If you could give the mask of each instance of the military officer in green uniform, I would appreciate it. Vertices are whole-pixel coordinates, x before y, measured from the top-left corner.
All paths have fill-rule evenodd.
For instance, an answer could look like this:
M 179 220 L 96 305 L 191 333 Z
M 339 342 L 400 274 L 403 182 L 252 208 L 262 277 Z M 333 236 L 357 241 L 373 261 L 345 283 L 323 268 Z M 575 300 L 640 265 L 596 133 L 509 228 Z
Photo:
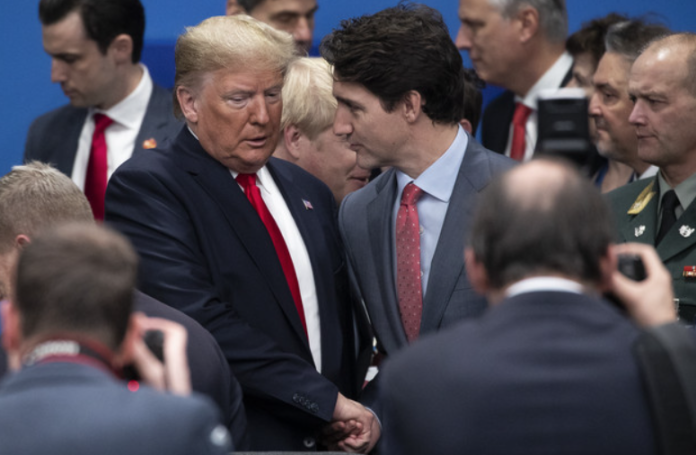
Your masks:
M 696 317 L 696 202 L 696 91 L 696 34 L 681 32 L 653 42 L 636 60 L 632 66 L 629 81 L 629 93 L 635 104 L 628 120 L 635 126 L 638 140 L 638 154 L 641 159 L 660 168 L 655 178 L 638 181 L 609 193 L 608 199 L 616 218 L 621 241 L 652 244 L 672 276 L 676 301 L 679 306 L 680 319 L 691 325 Z

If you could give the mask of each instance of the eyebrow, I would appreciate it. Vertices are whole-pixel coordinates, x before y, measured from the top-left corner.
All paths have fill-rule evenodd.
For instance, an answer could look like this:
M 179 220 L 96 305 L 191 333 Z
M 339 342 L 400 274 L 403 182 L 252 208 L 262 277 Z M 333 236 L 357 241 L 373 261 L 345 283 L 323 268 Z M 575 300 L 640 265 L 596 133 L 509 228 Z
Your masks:
M 338 102 L 348 106 L 358 108 L 363 108 L 361 107 L 363 106 L 358 103 L 348 99 L 339 96 L 335 96 Z

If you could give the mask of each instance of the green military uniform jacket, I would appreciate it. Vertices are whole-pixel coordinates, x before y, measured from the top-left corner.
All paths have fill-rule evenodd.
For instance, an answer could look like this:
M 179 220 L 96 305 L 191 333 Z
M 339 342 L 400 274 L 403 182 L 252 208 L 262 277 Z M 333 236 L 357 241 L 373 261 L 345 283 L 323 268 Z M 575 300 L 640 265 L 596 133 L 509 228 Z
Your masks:
M 696 201 L 688 206 L 656 248 L 657 253 L 673 278 L 674 295 L 679 301 L 679 314 L 681 319 L 688 324 L 693 324 L 696 317 Z M 639 180 L 608 193 L 607 198 L 614 214 L 618 229 L 620 242 L 636 242 L 654 245 L 658 227 L 658 208 L 659 190 L 657 177 L 650 179 Z

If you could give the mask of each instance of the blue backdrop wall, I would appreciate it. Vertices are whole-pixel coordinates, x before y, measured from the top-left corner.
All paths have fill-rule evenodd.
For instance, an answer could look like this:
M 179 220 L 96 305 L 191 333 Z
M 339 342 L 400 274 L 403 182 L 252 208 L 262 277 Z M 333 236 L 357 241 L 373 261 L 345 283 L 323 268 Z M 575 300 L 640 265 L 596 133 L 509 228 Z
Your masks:
M 60 88 L 50 83 L 50 60 L 42 51 L 40 27 L 37 16 L 37 2 L 33 0 L 0 0 L 0 63 L 0 87 L 4 94 L 4 101 L 0 102 L 0 175 L 8 172 L 13 165 L 20 163 L 28 128 L 33 118 L 66 102 Z M 185 26 L 196 24 L 207 17 L 224 13 L 225 0 L 142 0 L 147 13 L 146 43 L 143 60 L 150 68 L 156 80 L 164 85 L 170 86 L 173 72 L 173 44 Z M 663 0 L 659 3 L 652 0 L 567 0 L 571 32 L 577 30 L 582 22 L 613 11 L 636 15 L 653 12 L 659 13 L 673 30 L 696 30 L 696 0 Z M 316 18 L 315 44 L 340 23 L 341 19 L 374 12 L 396 4 L 398 0 L 318 0 L 320 8 Z M 422 0 L 422 2 L 440 10 L 444 16 L 453 38 L 458 29 L 457 0 Z

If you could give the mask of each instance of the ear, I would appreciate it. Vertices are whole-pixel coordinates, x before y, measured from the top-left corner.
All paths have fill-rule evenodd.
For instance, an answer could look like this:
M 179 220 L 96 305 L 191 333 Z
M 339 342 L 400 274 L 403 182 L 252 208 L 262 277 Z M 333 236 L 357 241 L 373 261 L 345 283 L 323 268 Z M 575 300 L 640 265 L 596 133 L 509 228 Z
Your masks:
M 198 121 L 197 104 L 196 94 L 190 88 L 183 86 L 177 86 L 176 93 L 177 99 L 182 112 L 188 122 L 195 125 Z
M 522 6 L 514 18 L 518 21 L 519 29 L 519 37 L 521 42 L 525 43 L 532 39 L 539 31 L 539 15 L 538 11 L 530 6 Z
M 226 15 L 231 15 L 244 14 L 247 12 L 239 4 L 237 0 L 227 0 L 226 7 Z
M 472 248 L 467 247 L 464 252 L 465 265 L 468 278 L 475 291 L 482 295 L 486 295 L 491 290 L 486 270 L 483 264 L 476 257 Z
M 3 301 L 0 305 L 0 313 L 2 321 L 2 343 L 4 348 L 8 355 L 8 365 L 11 370 L 15 371 L 21 368 L 21 363 L 20 350 L 22 342 L 21 325 L 21 318 L 13 302 L 9 301 Z
M 459 122 L 465 131 L 466 131 L 470 134 L 472 134 L 473 129 L 472 125 L 469 120 L 465 119 L 463 119 Z
M 414 123 L 419 117 L 422 111 L 422 105 L 424 101 L 420 93 L 414 90 L 410 90 L 410 91 L 406 93 L 402 102 L 403 107 L 402 107 L 405 119 L 410 123 Z
M 302 147 L 303 138 L 307 137 L 294 125 L 289 125 L 284 129 L 283 134 L 284 139 L 285 147 L 288 153 L 293 159 L 294 161 L 298 161 L 300 159 Z
M 117 62 L 123 64 L 128 64 L 132 63 L 133 43 L 132 38 L 126 34 L 120 34 L 114 38 L 109 47 L 107 52 L 113 55 Z
M 23 234 L 19 234 L 15 239 L 15 245 L 18 250 L 20 250 L 29 244 L 31 241 L 29 237 Z
M 138 339 L 142 337 L 142 331 L 137 318 L 136 315 L 142 313 L 132 313 L 129 319 L 128 327 L 122 343 L 118 351 L 114 357 L 114 362 L 116 367 L 121 367 L 133 363 L 134 360 L 135 344 Z
M 601 258 L 599 263 L 601 278 L 600 276 L 599 291 L 603 293 L 611 291 L 612 275 L 618 266 L 618 256 L 614 249 L 610 246 Z

